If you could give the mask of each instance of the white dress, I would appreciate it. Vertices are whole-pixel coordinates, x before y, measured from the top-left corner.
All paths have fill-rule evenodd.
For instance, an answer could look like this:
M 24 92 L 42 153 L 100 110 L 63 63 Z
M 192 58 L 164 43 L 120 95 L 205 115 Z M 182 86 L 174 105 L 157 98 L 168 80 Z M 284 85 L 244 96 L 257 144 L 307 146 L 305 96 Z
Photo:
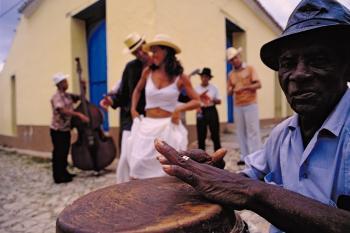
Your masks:
M 147 178 L 164 176 L 166 175 L 156 157 L 158 152 L 156 150 L 154 146 L 154 140 L 158 138 L 165 141 L 177 150 L 186 150 L 188 143 L 188 132 L 181 122 L 177 124 L 172 123 L 170 117 L 166 118 L 150 118 L 141 116 L 140 118 L 135 118 L 132 126 L 130 135 L 127 137 L 125 145 L 121 153 L 120 161 L 124 168 L 119 168 L 121 172 L 117 172 L 117 183 L 127 182 L 132 178 L 142 179 Z M 146 109 L 157 107 L 164 108 L 168 111 L 174 110 L 177 103 L 177 98 L 179 94 L 179 91 L 176 84 L 178 79 L 177 77 L 173 83 L 166 87 L 159 89 L 156 88 L 153 82 L 150 73 L 146 85 Z

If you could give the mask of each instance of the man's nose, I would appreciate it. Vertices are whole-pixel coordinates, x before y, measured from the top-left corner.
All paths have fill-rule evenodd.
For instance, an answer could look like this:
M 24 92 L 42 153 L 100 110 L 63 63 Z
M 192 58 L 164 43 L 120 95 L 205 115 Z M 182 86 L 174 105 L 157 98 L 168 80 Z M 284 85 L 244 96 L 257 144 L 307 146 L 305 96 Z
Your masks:
M 299 59 L 291 76 L 290 77 L 291 80 L 300 81 L 302 81 L 311 77 L 311 73 L 309 72 L 309 68 L 308 66 L 303 59 Z

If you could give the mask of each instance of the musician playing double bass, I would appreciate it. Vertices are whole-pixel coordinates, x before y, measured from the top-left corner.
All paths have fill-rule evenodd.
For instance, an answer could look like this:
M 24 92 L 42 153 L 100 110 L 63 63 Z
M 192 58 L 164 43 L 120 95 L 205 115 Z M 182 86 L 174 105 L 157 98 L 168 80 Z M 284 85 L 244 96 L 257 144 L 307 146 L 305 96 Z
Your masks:
M 66 183 L 72 181 L 74 175 L 69 173 L 67 170 L 67 159 L 70 147 L 70 142 L 71 136 L 70 132 L 71 128 L 71 119 L 73 116 L 78 118 L 85 123 L 89 122 L 89 118 L 85 115 L 80 112 L 74 111 L 73 104 L 80 100 L 80 96 L 69 93 L 66 92 L 68 88 L 68 82 L 67 80 L 68 76 L 62 73 L 58 73 L 53 76 L 53 81 L 57 88 L 57 90 L 50 100 L 52 108 L 52 120 L 50 128 L 50 134 L 53 146 L 52 159 L 52 166 L 53 178 L 55 183 Z

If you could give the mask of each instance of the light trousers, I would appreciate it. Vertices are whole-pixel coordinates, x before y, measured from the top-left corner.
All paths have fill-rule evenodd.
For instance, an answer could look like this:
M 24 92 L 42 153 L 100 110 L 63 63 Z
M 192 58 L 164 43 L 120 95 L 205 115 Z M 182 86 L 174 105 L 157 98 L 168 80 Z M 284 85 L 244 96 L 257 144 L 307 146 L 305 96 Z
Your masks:
M 235 106 L 234 111 L 234 115 L 237 132 L 240 148 L 241 160 L 244 160 L 245 156 L 258 150 L 261 148 L 260 126 L 259 122 L 258 109 L 257 103 L 244 106 Z

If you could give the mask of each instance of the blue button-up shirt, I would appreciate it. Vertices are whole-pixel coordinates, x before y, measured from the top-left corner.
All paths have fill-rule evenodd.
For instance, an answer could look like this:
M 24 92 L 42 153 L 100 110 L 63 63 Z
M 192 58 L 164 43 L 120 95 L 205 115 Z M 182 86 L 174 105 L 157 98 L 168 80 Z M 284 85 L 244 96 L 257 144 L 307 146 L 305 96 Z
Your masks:
M 350 195 L 350 90 L 348 89 L 336 107 L 310 141 L 306 148 L 304 148 L 302 137 L 297 114 L 289 118 L 278 125 L 273 129 L 263 149 L 260 150 L 248 156 L 245 161 L 247 166 L 243 172 L 252 178 L 263 180 L 267 183 L 275 184 L 287 189 L 335 207 L 337 200 L 340 195 Z

